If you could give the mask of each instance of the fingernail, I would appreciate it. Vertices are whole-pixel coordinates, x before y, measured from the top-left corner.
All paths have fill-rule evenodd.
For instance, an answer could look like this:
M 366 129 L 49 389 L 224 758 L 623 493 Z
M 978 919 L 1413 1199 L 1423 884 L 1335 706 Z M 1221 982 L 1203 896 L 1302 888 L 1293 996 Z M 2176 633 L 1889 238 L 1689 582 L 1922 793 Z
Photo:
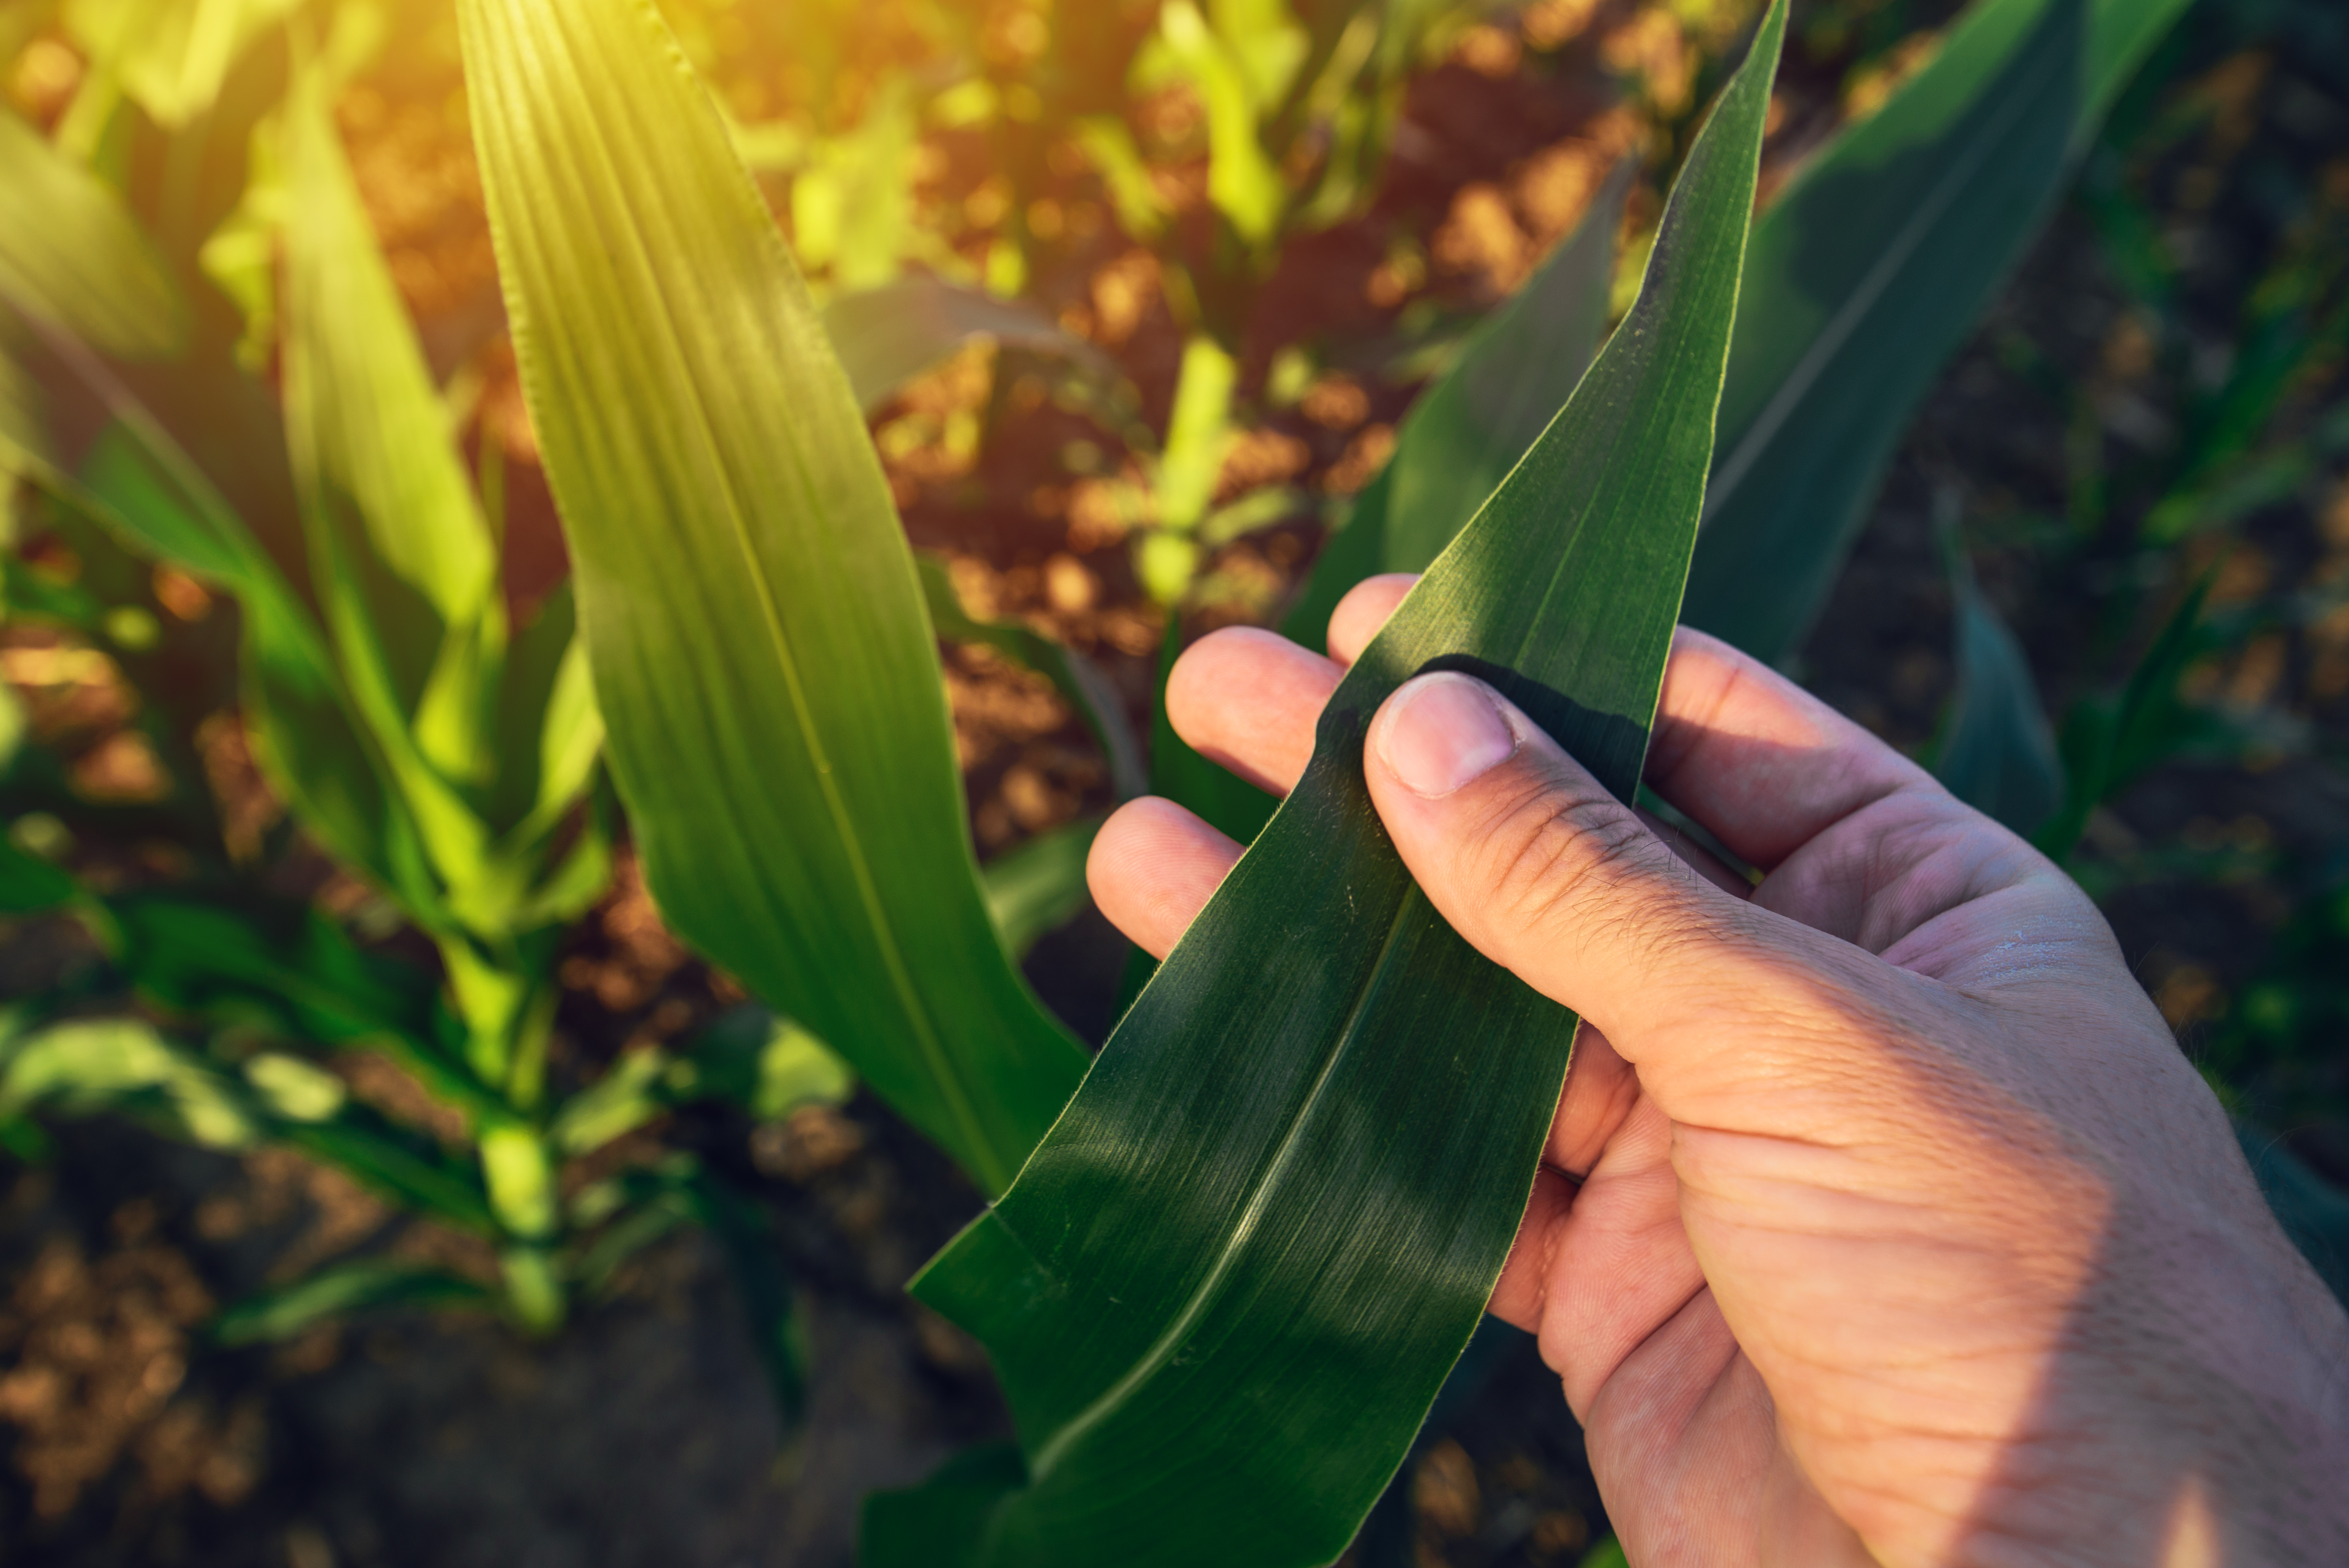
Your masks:
M 1448 795 L 1479 777 L 1513 754 L 1518 745 L 1516 736 L 1482 683 L 1457 674 L 1437 673 L 1411 681 L 1391 700 L 1378 740 L 1379 754 L 1391 772 L 1413 792 L 1430 799 Z

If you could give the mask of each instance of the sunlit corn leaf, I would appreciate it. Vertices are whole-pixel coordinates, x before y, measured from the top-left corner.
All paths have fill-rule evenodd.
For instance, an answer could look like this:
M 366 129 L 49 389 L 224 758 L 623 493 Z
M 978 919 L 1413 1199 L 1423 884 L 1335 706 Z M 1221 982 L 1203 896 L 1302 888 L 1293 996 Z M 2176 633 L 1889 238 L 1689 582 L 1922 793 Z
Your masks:
M 1575 1018 L 1478 955 L 1437 916 L 1399 861 L 1366 796 L 1360 748 L 1377 704 L 1429 665 L 1473 670 L 1496 682 L 1624 799 L 1636 787 L 1695 531 L 1785 5 L 1780 0 L 1691 150 L 1631 314 L 1547 430 L 1351 667 L 1323 713 L 1309 769 L 1128 1012 L 1074 1099 L 1007 1192 L 916 1278 L 913 1292 L 985 1343 L 1004 1387 L 1025 1457 L 1025 1485 L 1005 1491 L 973 1532 L 905 1560 L 1033 1568 L 1065 1563 L 1311 1564 L 1334 1560 L 1381 1490 L 1477 1322 L 1520 1219 L 1566 1068 Z M 871 1508 L 875 1541 L 903 1540 L 892 1510 L 926 1511 L 920 1492 Z
M 861 407 L 870 416 L 907 383 L 971 343 L 982 340 L 1070 361 L 1106 394 L 1114 395 L 1125 377 L 1108 355 L 1031 306 L 926 275 L 834 297 L 822 309 L 823 323 Z
M 1061 1108 L 1083 1069 L 1082 1051 L 1046 1016 L 1005 956 L 980 896 L 933 639 L 916 571 L 858 407 L 767 209 L 729 145 L 722 123 L 652 9 L 626 0 L 466 0 L 460 10 L 474 129 L 523 382 L 567 538 L 611 762 L 657 901 L 678 934 L 842 1051 L 878 1092 L 953 1154 L 985 1189 L 999 1191 Z
M 1119 694 L 1097 665 L 1083 655 L 1020 623 L 980 620 L 963 605 L 945 561 L 926 552 L 916 552 L 916 561 L 929 616 L 938 636 L 952 641 L 980 644 L 1050 680 L 1101 745 L 1115 791 L 1121 799 L 1143 792 L 1144 779 L 1141 751 Z
M 1983 597 L 1953 525 L 1942 530 L 1952 594 L 1956 647 L 1956 684 L 1935 763 L 1934 773 L 1954 795 L 2026 837 L 2052 817 L 2064 799 L 2064 765 L 2027 657 L 2013 632 Z
M 223 1310 L 210 1325 L 211 1337 L 219 1344 L 233 1346 L 285 1341 L 325 1321 L 371 1309 L 405 1306 L 493 1308 L 495 1295 L 477 1281 L 432 1266 L 388 1258 L 364 1258 L 329 1265 L 293 1284 L 247 1296 Z
M 65 156 L 5 104 L 0 104 L 0 300 L 110 355 L 126 359 L 167 357 L 181 351 L 190 331 L 186 307 L 165 266 L 117 194 L 89 171 Z
M 1771 661 L 1785 655 L 1809 626 L 1840 568 L 1909 416 L 2044 222 L 2105 113 L 2140 60 L 2184 8 L 2185 0 L 1979 0 L 1948 32 L 1937 56 L 1870 117 L 1851 127 L 1804 166 L 1757 221 L 1721 414 L 1714 468 L 1685 612 L 1688 621 Z
M 295 9 L 300 0 L 67 0 L 62 11 L 67 35 L 88 57 L 90 70 L 106 74 L 160 126 L 176 130 L 212 107 L 231 66 L 264 29 Z
M 913 80 L 905 73 L 890 72 L 880 77 L 857 123 L 844 133 L 822 139 L 792 182 L 792 237 L 800 263 L 811 272 L 828 272 L 834 286 L 853 290 L 873 289 L 892 280 L 916 240 L 914 191 L 920 128 Z
M 1287 79 L 1275 57 L 1286 53 L 1289 70 L 1301 62 L 1308 41 L 1282 7 L 1236 5 L 1217 7 L 1217 26 L 1213 26 L 1192 0 L 1168 0 L 1160 12 L 1160 38 L 1174 67 L 1195 86 L 1205 104 L 1209 136 L 1208 197 L 1245 242 L 1260 248 L 1275 239 L 1288 199 L 1287 184 L 1259 137 L 1259 120 Z
M 1022 957 L 1038 939 L 1064 924 L 1086 905 L 1089 896 L 1085 868 L 1090 849 L 1103 820 L 1096 814 L 1041 832 L 990 861 L 981 870 L 988 905 L 1009 952 Z
M 303 70 L 286 110 L 285 150 L 291 201 L 285 226 L 284 381 L 287 438 L 308 538 L 311 575 L 348 690 L 420 834 L 440 881 L 461 894 L 486 858 L 490 832 L 473 803 L 496 776 L 493 698 L 507 639 L 494 542 L 448 431 L 446 414 L 343 157 L 320 71 Z M 409 912 L 429 927 L 449 922 L 437 906 Z M 494 923 L 494 912 L 473 911 L 476 924 Z
M 1280 627 L 1285 634 L 1311 649 L 1325 645 L 1329 616 L 1350 588 L 1380 573 L 1422 571 L 1434 559 L 1544 429 L 1585 372 L 1606 325 L 1618 231 L 1635 164 L 1619 163 L 1591 201 L 1581 222 L 1516 293 L 1468 335 L 1450 369 L 1419 396 L 1397 428 L 1394 449 L 1387 463 L 1353 501 L 1345 526 L 1332 537 Z

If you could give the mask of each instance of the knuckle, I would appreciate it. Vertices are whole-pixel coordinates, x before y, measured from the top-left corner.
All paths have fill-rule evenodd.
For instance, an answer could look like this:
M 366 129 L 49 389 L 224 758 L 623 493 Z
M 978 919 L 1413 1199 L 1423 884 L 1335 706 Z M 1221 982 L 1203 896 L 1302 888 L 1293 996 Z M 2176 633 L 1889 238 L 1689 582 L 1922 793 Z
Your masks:
M 1526 780 L 1498 802 L 1483 841 L 1484 873 L 1478 880 L 1487 892 L 1491 916 L 1522 926 L 1550 928 L 1562 920 L 1622 916 L 1623 893 L 1658 881 L 1660 844 L 1630 811 L 1604 793 L 1563 788 L 1555 779 Z

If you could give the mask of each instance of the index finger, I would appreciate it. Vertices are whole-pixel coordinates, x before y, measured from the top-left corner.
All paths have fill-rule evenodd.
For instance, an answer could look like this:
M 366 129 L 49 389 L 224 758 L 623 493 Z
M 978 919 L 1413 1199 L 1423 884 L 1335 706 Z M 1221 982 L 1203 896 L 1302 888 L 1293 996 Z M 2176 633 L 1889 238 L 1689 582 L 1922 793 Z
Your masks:
M 1924 769 L 1779 673 L 1715 637 L 1684 626 L 1676 630 L 1645 769 L 1648 785 L 1744 861 L 1766 871 L 1837 821 L 1899 789 L 1930 784 Z M 1330 622 L 1330 654 L 1340 663 L 1351 663 L 1401 602 L 1416 577 L 1399 573 L 1367 579 L 1343 600 Z

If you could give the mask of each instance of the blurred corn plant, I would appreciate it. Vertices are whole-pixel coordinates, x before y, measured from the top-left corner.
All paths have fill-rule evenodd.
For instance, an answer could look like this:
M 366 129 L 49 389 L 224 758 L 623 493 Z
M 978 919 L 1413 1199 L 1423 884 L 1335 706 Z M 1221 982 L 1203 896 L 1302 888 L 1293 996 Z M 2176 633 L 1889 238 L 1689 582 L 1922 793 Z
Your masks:
M 1019 295 L 1073 218 L 1054 195 L 1071 160 L 1096 173 L 1120 228 L 1154 253 L 1163 294 L 1185 344 L 1164 431 L 1120 423 L 1140 459 L 1140 477 L 1115 492 L 1133 528 L 1140 579 L 1164 604 L 1185 598 L 1205 550 L 1308 509 L 1305 496 L 1275 489 L 1216 509 L 1217 478 L 1237 429 L 1238 353 L 1261 286 L 1288 242 L 1359 214 L 1373 196 L 1409 77 L 1492 8 L 1488 0 L 1162 0 L 1125 5 L 1034 4 L 980 9 L 935 3 L 892 6 L 884 19 L 854 6 L 811 4 L 753 23 L 721 8 L 673 5 L 686 54 L 707 71 L 720 64 L 725 34 L 761 25 L 786 32 L 777 51 L 793 61 L 785 104 L 763 82 L 719 80 L 718 93 L 739 154 L 780 199 L 798 261 L 817 297 L 891 284 L 909 263 L 952 285 Z M 940 144 L 977 145 L 988 176 L 959 204 L 919 199 L 945 155 Z M 1205 201 L 1180 195 L 1197 170 Z
M 728 1240 L 780 1396 L 798 1386 L 788 1292 L 755 1209 L 681 1153 L 567 1188 L 562 1173 L 680 1103 L 722 1096 L 764 1116 L 848 1092 L 846 1071 L 814 1038 L 757 1010 L 723 1021 L 678 1051 L 638 1050 L 577 1095 L 552 1094 L 546 1067 L 560 938 L 610 882 L 612 815 L 599 781 L 603 732 L 567 584 L 518 614 L 502 585 L 496 474 L 472 475 L 359 201 L 329 110 L 350 36 L 320 51 L 297 28 L 275 62 L 286 87 L 253 129 L 276 187 L 273 297 L 282 413 L 234 362 L 242 324 L 189 264 L 201 232 L 152 240 L 114 184 L 68 143 L 80 97 L 52 139 L 0 112 L 0 285 L 9 346 L 0 452 L 27 535 L 6 566 L 10 620 L 78 633 L 140 676 L 171 615 L 150 606 L 160 583 L 232 602 L 238 651 L 213 688 L 150 704 L 183 876 L 133 888 L 69 875 L 72 802 L 37 745 L 17 747 L 0 790 L 16 822 L 0 872 L 0 906 L 76 914 L 105 951 L 99 968 L 12 1006 L 0 1035 L 0 1129 L 24 1152 L 40 1146 L 35 1114 L 124 1109 L 218 1148 L 285 1143 L 495 1250 L 498 1286 L 387 1254 L 351 1259 L 228 1312 L 219 1327 L 230 1338 L 289 1333 L 323 1314 L 400 1299 L 494 1304 L 528 1329 L 550 1330 L 633 1249 L 687 1219 Z M 264 890 L 264 855 L 212 815 L 189 717 L 234 700 L 268 785 L 303 832 L 379 900 L 375 925 L 409 925 L 438 951 L 440 975 L 360 945 L 333 919 Z M 219 76 L 218 61 L 165 70 L 150 21 L 99 33 L 89 81 L 120 88 L 95 140 L 181 149 L 165 115 Z M 391 1114 L 359 1099 L 326 1062 L 351 1050 L 390 1059 L 435 1109 Z M 198 27 L 174 47 L 232 50 L 255 7 L 171 7 L 232 28 L 227 43 Z M 231 433 L 200 417 L 227 407 L 247 416 Z

